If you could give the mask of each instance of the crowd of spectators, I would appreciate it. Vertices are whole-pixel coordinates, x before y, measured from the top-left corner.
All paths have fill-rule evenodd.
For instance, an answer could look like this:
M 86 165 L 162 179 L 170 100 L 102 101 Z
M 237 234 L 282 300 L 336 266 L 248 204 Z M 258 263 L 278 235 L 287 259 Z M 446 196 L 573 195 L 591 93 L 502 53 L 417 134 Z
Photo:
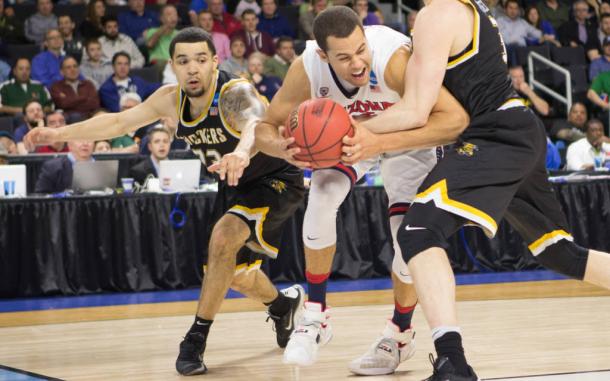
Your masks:
M 17 4 L 0 2 L 0 114 L 13 118 L 13 128 L 0 130 L 0 145 L 11 154 L 30 154 L 21 140 L 31 128 L 41 125 L 55 127 L 85 119 L 102 112 L 116 112 L 133 107 L 143 101 L 162 84 L 177 83 L 169 61 L 169 44 L 180 28 L 192 25 L 210 32 L 218 54 L 219 68 L 250 80 L 261 94 L 270 101 L 281 85 L 291 64 L 304 46 L 304 41 L 313 38 L 312 26 L 315 16 L 331 5 L 350 5 L 360 17 L 364 25 L 387 24 L 408 35 L 413 31 L 417 10 L 407 13 L 403 22 L 395 24 L 385 18 L 376 5 L 366 0 L 289 0 L 280 6 L 277 0 L 192 0 L 183 4 L 176 0 L 77 0 L 55 2 L 51 0 L 26 0 Z M 570 158 L 587 150 L 567 147 L 571 143 L 583 145 L 596 152 L 603 152 L 607 143 L 604 131 L 608 120 L 610 85 L 610 0 L 537 0 L 486 0 L 507 48 L 507 58 L 514 89 L 524 101 L 544 119 L 551 140 L 565 142 Z M 522 62 L 517 62 L 517 52 L 520 47 L 547 45 L 552 48 L 572 47 L 585 56 L 590 87 L 584 98 L 573 104 L 565 119 L 557 103 L 529 85 Z M 70 152 L 73 147 L 83 153 L 70 155 L 68 162 L 90 159 L 85 153 L 122 152 L 150 155 L 133 173 L 150 175 L 156 173 L 158 162 L 171 149 L 184 146 L 172 139 L 170 121 L 160 121 L 133 134 L 108 141 L 38 147 L 34 153 L 53 153 Z M 34 47 L 36 54 L 15 57 L 6 53 L 7 47 L 14 45 Z M 35 10 L 26 15 L 14 9 L 35 1 Z M 66 160 L 49 165 L 48 170 L 66 167 Z M 588 119 L 588 114 L 596 116 L 602 121 L 601 136 L 597 132 L 598 119 Z M 68 10 L 73 6 L 82 8 L 82 17 Z M 568 163 L 568 169 L 585 167 Z

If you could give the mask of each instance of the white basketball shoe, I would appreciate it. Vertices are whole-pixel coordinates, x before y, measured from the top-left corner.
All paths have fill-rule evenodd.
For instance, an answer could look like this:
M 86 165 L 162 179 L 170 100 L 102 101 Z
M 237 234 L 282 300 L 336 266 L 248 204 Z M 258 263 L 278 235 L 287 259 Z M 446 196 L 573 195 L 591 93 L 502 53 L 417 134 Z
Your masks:
M 349 365 L 350 372 L 360 375 L 384 375 L 394 373 L 400 364 L 413 356 L 415 352 L 415 332 L 411 329 L 401 332 L 398 327 L 389 319 L 382 334 L 364 355 L 352 361 Z
M 283 361 L 285 364 L 289 364 L 301 366 L 309 366 L 316 362 L 318 354 L 318 348 L 328 343 L 332 337 L 332 330 L 329 321 L 329 309 L 322 311 L 322 304 L 311 302 L 304 302 L 304 311 L 299 320 L 297 325 L 292 334 L 284 352 Z

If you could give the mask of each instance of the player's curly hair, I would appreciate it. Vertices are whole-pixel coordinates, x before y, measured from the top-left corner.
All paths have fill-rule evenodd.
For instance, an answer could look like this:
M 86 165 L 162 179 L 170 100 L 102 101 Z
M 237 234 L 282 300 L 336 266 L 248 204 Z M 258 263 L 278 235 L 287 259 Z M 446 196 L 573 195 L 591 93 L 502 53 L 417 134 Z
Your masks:
M 327 41 L 328 37 L 332 36 L 338 38 L 345 38 L 352 34 L 357 27 L 364 31 L 361 20 L 354 10 L 346 6 L 332 6 L 318 14 L 313 23 L 313 34 L 318 45 L 322 50 L 326 52 L 328 47 Z
M 197 27 L 189 27 L 180 31 L 172 40 L 169 47 L 169 52 L 172 59 L 175 49 L 175 45 L 179 43 L 192 43 L 205 42 L 208 46 L 209 51 L 214 55 L 216 55 L 216 49 L 214 45 L 210 34 L 202 29 Z

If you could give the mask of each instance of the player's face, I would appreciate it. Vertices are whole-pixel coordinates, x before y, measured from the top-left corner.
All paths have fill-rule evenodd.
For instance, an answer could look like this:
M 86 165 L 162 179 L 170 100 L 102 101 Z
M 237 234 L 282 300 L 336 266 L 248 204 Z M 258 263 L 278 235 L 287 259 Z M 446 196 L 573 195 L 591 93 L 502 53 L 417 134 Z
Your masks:
M 208 45 L 204 42 L 199 42 L 195 43 L 180 43 L 176 44 L 174 54 L 172 58 L 172 67 L 177 78 L 179 84 L 189 97 L 194 98 L 201 97 L 210 86 L 212 82 L 218 63 L 218 58 L 210 52 Z
M 370 78 L 371 54 L 367 44 L 363 30 L 357 27 L 352 34 L 345 38 L 328 37 L 327 41 L 328 49 L 326 53 L 319 51 L 320 56 L 331 65 L 336 74 L 341 78 L 354 86 L 361 87 L 367 85 Z
M 163 132 L 156 132 L 152 134 L 149 142 L 148 147 L 152 155 L 158 160 L 163 160 L 167 158 L 169 152 L 170 146 L 170 139 L 167 133 Z

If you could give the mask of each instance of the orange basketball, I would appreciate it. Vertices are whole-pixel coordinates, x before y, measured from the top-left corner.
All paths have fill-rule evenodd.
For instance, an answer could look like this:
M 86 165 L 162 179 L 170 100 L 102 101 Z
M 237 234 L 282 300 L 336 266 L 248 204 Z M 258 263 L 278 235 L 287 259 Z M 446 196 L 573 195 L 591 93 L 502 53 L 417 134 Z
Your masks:
M 313 168 L 329 168 L 339 163 L 342 153 L 342 140 L 345 135 L 353 136 L 354 132 L 347 112 L 343 107 L 330 99 L 322 98 L 307 100 L 291 112 L 286 122 L 285 137 L 295 137 L 293 146 L 301 148 L 301 152 L 294 157 L 298 160 L 310 162 Z

